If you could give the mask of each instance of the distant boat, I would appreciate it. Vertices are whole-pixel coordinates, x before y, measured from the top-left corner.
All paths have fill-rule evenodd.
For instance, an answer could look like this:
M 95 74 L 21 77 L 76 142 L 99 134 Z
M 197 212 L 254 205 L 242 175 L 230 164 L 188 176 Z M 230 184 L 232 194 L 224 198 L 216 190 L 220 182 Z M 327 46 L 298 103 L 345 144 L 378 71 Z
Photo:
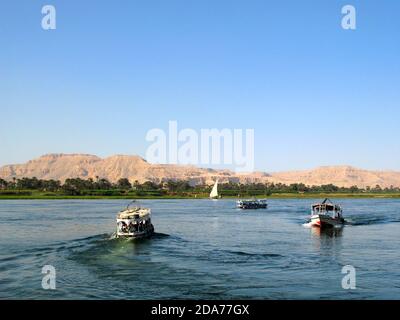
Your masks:
M 249 200 L 238 200 L 237 203 L 237 208 L 242 209 L 266 209 L 268 205 L 267 204 L 267 200 L 265 199 L 253 199 Z
M 218 179 L 217 179 L 211 191 L 210 196 L 209 194 L 210 199 L 216 199 L 220 198 L 219 194 L 218 193 Z
M 331 227 L 342 226 L 345 222 L 342 213 L 342 208 L 328 199 L 325 199 L 323 202 L 312 205 L 311 214 L 311 225 L 322 228 L 327 227 Z

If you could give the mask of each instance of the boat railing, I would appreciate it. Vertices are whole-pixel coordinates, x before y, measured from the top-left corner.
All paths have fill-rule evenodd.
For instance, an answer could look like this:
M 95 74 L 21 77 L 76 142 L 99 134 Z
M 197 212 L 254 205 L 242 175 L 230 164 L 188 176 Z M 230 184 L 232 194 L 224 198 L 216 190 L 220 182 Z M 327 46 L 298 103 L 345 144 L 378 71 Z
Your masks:
M 132 209 L 131 209 L 131 205 L 133 204 L 137 204 L 138 202 L 137 200 L 133 200 L 127 205 L 126 210 L 138 210 L 140 209 L 140 204 L 139 206 L 137 205 Z

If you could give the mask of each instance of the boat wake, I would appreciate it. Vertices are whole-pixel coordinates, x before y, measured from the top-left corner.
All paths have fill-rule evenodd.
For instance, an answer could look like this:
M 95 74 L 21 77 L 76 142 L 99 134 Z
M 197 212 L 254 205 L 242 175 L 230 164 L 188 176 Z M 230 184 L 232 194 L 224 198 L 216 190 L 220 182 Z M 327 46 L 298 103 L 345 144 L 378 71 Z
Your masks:
M 309 222 L 303 223 L 302 226 L 306 228 L 312 228 L 312 224 L 310 220 Z
M 11 261 L 19 261 L 31 257 L 38 259 L 51 258 L 64 253 L 67 257 L 71 257 L 73 258 L 82 255 L 93 253 L 93 254 L 102 253 L 113 253 L 113 251 L 118 251 L 121 246 L 124 247 L 125 244 L 131 242 L 126 239 L 116 238 L 115 232 L 114 234 L 105 233 L 67 241 L 62 241 L 44 245 L 42 246 L 33 246 L 29 248 L 24 248 L 22 252 L 18 247 L 8 249 L 8 254 L 0 257 L 0 270 L 1 268 L 1 263 Z M 138 240 L 132 243 L 132 248 L 138 248 L 142 242 L 147 243 L 152 240 L 163 239 L 169 237 L 169 234 L 160 233 L 156 233 L 149 239 Z
M 346 224 L 348 225 L 357 226 L 370 225 L 383 224 L 392 223 L 396 223 L 400 222 L 400 213 L 396 214 L 390 215 L 370 215 L 366 214 L 354 215 L 346 217 Z
M 225 252 L 230 254 L 240 256 L 254 258 L 263 258 L 261 259 L 268 258 L 283 257 L 282 255 L 273 253 L 253 253 L 241 251 L 236 251 L 226 250 Z

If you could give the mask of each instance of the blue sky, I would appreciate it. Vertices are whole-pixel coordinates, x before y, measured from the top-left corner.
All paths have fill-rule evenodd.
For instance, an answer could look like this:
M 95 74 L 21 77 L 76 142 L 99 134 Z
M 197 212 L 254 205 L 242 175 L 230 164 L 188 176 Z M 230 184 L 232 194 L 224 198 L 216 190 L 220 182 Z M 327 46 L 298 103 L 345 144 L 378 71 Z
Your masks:
M 180 128 L 255 128 L 255 164 L 257 170 L 274 171 L 311 168 L 322 165 L 351 165 L 368 169 L 400 169 L 400 41 L 400 2 L 385 0 L 343 1 L 327 0 L 303 1 L 185 0 L 101 1 L 7 0 L 0 3 L 0 165 L 25 161 L 47 153 L 88 153 L 106 156 L 114 154 L 144 154 L 149 143 L 145 141 L 146 132 L 153 128 L 167 129 L 169 120 L 177 120 Z M 45 31 L 41 28 L 41 7 L 50 3 L 57 8 L 57 30 Z M 348 3 L 357 8 L 357 31 L 343 30 L 341 26 L 341 7 Z

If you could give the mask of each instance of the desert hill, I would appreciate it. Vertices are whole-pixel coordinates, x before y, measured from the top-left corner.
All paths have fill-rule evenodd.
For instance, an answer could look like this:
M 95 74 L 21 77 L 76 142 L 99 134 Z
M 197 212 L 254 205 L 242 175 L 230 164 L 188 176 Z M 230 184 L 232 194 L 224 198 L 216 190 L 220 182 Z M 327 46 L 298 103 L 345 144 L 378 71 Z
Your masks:
M 119 178 L 128 178 L 132 183 L 136 180 L 142 183 L 146 181 L 159 182 L 169 180 L 189 180 L 193 185 L 202 183 L 211 184 L 218 178 L 220 182 L 261 183 L 269 182 L 289 184 L 294 183 L 303 183 L 307 185 L 314 185 L 333 184 L 338 186 L 349 187 L 355 185 L 362 187 L 379 185 L 383 187 L 400 187 L 400 172 L 390 171 L 370 171 L 347 166 L 329 166 L 321 167 L 311 170 L 270 173 L 257 172 L 245 174 L 240 174 L 227 170 L 215 170 L 191 166 L 150 164 L 139 156 L 117 155 L 105 158 L 101 158 L 94 155 L 82 154 L 48 154 L 23 164 L 6 165 L 0 168 L 0 178 L 7 180 L 25 177 L 36 177 L 40 179 L 52 179 L 64 181 L 68 178 L 96 179 L 96 177 L 105 178 L 112 182 L 116 182 Z

